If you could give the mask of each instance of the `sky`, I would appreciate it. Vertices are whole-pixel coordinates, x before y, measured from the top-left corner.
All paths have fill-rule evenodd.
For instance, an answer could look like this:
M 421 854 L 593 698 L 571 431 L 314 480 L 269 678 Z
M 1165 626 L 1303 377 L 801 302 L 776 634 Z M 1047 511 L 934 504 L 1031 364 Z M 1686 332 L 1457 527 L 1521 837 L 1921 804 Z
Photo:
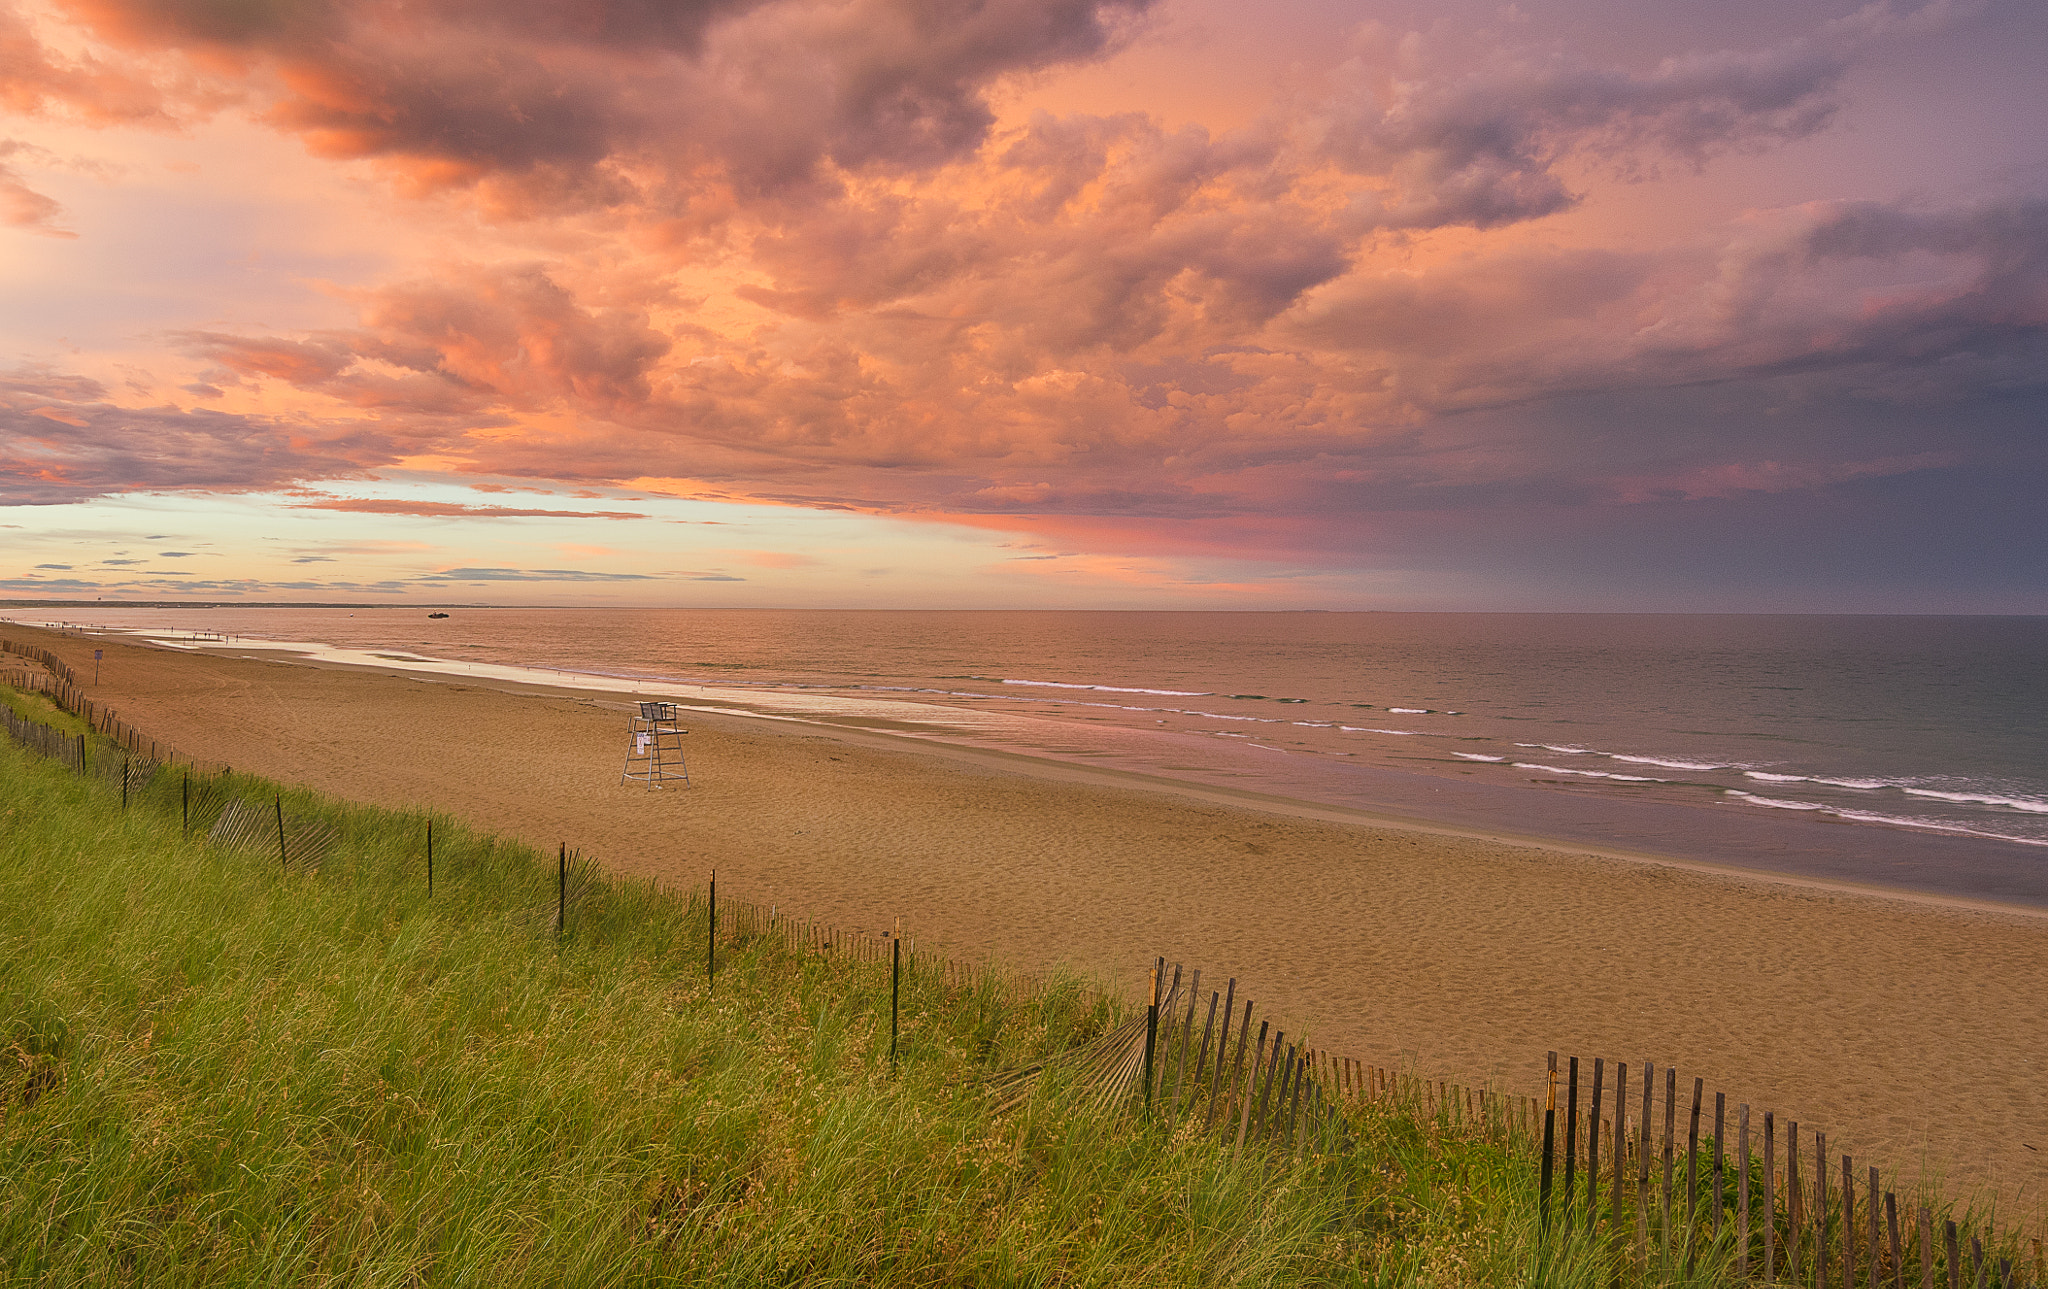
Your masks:
M 0 597 L 708 606 L 2048 613 L 2048 7 L 2035 0 L 1528 0 L 1522 3 L 1161 0 L 0 0 Z

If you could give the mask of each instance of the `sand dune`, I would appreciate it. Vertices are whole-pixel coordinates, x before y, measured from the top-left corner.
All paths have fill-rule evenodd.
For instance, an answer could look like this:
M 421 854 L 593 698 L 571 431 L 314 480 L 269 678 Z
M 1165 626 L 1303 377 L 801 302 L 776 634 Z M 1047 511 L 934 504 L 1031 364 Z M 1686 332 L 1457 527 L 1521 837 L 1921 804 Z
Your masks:
M 66 638 L 10 627 L 8 634 L 47 642 L 77 665 L 106 648 L 100 695 L 135 725 L 195 756 L 368 802 L 432 806 L 551 848 L 561 838 L 622 872 L 693 885 L 716 865 L 722 891 L 857 929 L 902 923 L 926 944 L 1033 968 L 1062 960 L 1134 987 L 1155 953 L 1240 979 L 1240 991 L 1325 1049 L 1534 1094 L 1546 1049 L 1677 1067 L 1760 1114 L 1767 1107 L 1828 1132 L 1832 1147 L 1910 1178 L 1926 1168 L 1995 1193 L 2038 1219 L 2048 1161 L 2048 917 L 1819 887 L 1342 818 L 1342 812 L 1257 807 L 1083 769 L 738 719 L 690 719 L 691 789 L 658 793 L 618 785 L 628 697 L 473 684 Z

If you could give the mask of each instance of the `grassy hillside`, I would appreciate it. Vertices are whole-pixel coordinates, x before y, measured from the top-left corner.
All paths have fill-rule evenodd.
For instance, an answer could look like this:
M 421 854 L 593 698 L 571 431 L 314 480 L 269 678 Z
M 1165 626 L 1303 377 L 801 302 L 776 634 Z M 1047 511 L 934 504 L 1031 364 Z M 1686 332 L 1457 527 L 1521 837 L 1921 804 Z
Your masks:
M 994 977 L 961 987 L 925 963 L 906 974 L 901 1064 L 888 1063 L 889 970 L 760 935 L 721 943 L 717 988 L 706 990 L 702 900 L 593 877 L 555 936 L 555 858 L 437 820 L 434 895 L 425 890 L 421 818 L 281 793 L 294 831 L 328 820 L 340 839 L 320 870 L 283 872 L 275 851 L 229 851 L 180 835 L 180 780 L 164 773 L 124 813 L 117 785 L 78 777 L 0 741 L 0 1284 L 1120 1284 L 1607 1284 L 1603 1260 L 1581 1245 L 1537 1257 L 1535 1171 L 1526 1146 L 1399 1107 L 1349 1110 L 1354 1150 L 1298 1157 L 1169 1130 L 1130 1109 L 1104 1115 L 1052 1076 L 1022 1106 L 999 1113 L 983 1079 L 1095 1037 L 1120 1020 L 1119 1006 L 1079 980 L 1056 980 L 1020 997 Z M 274 786 L 237 776 L 227 790 L 271 811 Z M 1708 1256 L 1685 1279 L 1714 1280 L 1721 1264 Z

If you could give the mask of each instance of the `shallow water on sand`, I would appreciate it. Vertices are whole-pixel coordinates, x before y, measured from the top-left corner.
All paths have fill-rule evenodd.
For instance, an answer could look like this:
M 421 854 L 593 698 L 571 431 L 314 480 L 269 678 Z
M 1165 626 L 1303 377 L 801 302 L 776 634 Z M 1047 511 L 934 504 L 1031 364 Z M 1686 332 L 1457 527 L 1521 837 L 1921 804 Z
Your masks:
M 111 627 L 311 641 L 458 664 L 549 668 L 637 680 L 710 705 L 874 726 L 1336 804 L 1400 809 L 1483 824 L 1490 813 L 1541 814 L 1524 832 L 1575 819 L 1618 844 L 1649 844 L 1604 819 L 1662 819 L 1665 833 L 1704 813 L 1752 816 L 1723 838 L 1781 836 L 1809 846 L 1815 820 L 1849 825 L 1882 870 L 1883 835 L 1982 842 L 2008 864 L 2048 869 L 2048 618 L 1628 615 L 458 609 L 435 621 L 422 609 L 104 610 L 92 619 Z M 1630 810 L 1631 804 L 1694 808 L 1679 814 Z

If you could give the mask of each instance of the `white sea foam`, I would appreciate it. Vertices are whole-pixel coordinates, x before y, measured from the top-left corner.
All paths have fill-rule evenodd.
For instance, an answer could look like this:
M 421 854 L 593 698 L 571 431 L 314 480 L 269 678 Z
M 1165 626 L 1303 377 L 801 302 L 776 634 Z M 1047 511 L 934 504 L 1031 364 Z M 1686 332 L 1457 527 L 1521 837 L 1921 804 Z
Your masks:
M 1803 775 L 1781 774 L 1746 769 L 1743 776 L 1764 782 L 1775 783 L 1795 783 L 1806 782 L 1829 786 L 1860 790 L 1873 790 L 1899 785 L 1892 781 L 1873 779 L 1846 779 L 1815 775 Z
M 1434 709 L 1414 709 L 1394 707 L 1388 707 L 1387 711 L 1394 714 L 1430 714 Z
M 1668 780 L 1602 771 L 1552 766 L 1538 763 L 1512 762 L 1514 768 L 1537 770 L 1553 773 L 1593 778 L 1607 779 L 1619 782 L 1658 783 L 1669 782 Z
M 1849 821 L 1969 835 L 2027 845 L 2048 847 L 2048 838 L 2031 838 L 1966 826 L 1946 821 L 1907 816 L 1897 816 L 1862 810 L 1840 808 L 1820 803 L 1768 797 L 1735 789 L 1723 789 L 1726 794 L 1753 805 L 1774 808 L 1826 813 Z
M 1712 763 L 1643 756 L 1632 756 L 1613 753 L 1600 753 L 1615 760 L 1635 764 L 1645 764 L 1668 768 L 1701 771 L 1736 768 L 1734 763 Z
M 1664 757 L 1630 755 L 1575 745 L 1556 745 L 1541 743 L 1516 743 L 1518 747 L 1541 749 L 1569 755 L 1590 755 L 1628 763 L 1653 765 L 1665 768 L 1704 771 L 1737 768 L 1737 763 L 1717 762 L 1713 763 Z
M 1762 796 L 1737 789 L 1724 789 L 1724 793 L 1760 806 L 1805 811 L 1831 811 L 1830 807 L 1825 804 Z
M 1904 787 L 1903 791 L 1909 795 L 1942 800 L 1958 803 L 1991 805 L 2029 813 L 2048 814 L 2048 801 L 2029 798 L 2019 798 L 1994 795 L 1950 792 L 1924 788 Z
M 1148 694 L 1163 696 L 1209 696 L 1211 691 L 1181 691 L 1136 687 L 1125 687 L 1097 684 L 1041 681 L 1005 678 L 1000 683 L 1005 685 L 1100 691 L 1104 692 Z
M 1495 763 L 1505 761 L 1506 757 L 1493 755 L 1459 752 L 1455 752 L 1452 756 L 1472 761 Z

